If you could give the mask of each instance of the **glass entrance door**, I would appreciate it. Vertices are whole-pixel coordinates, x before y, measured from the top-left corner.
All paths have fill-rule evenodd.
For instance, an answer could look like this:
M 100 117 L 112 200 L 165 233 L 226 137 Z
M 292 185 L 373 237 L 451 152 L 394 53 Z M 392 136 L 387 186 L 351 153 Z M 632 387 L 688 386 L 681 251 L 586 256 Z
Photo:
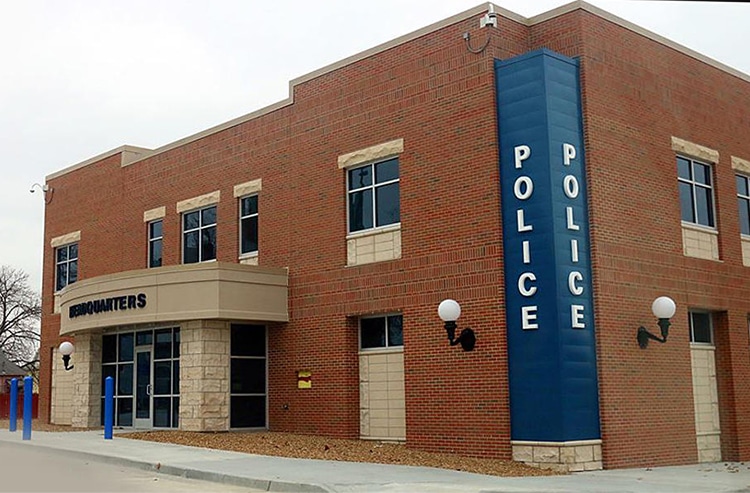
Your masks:
M 143 348 L 136 348 L 136 355 L 135 390 L 135 415 L 134 426 L 137 428 L 152 428 L 152 351 L 151 346 Z
M 101 393 L 102 407 L 101 422 L 104 423 L 104 399 L 105 377 L 113 377 L 115 385 L 115 426 L 146 428 L 177 428 L 179 424 L 180 378 L 180 327 L 175 327 L 163 328 L 104 334 L 102 340 L 102 376 Z

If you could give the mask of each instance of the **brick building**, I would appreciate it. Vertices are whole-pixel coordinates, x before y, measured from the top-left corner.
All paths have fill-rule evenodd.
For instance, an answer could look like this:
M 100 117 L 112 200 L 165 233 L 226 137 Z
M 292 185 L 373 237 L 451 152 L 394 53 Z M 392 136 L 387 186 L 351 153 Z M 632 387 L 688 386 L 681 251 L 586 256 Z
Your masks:
M 258 428 L 352 438 L 402 440 L 412 448 L 518 460 L 568 470 L 691 463 L 716 460 L 750 460 L 750 413 L 749 286 L 750 77 L 585 3 L 578 2 L 529 19 L 496 7 L 491 17 L 485 4 L 292 81 L 289 99 L 155 150 L 124 146 L 49 175 L 45 225 L 40 416 L 75 426 L 100 425 L 103 378 L 115 378 L 117 425 L 209 431 Z M 449 344 L 436 307 L 448 297 L 461 303 L 457 334 L 470 325 L 477 339 L 472 352 Z M 662 295 L 677 303 L 666 343 L 635 339 L 640 325 L 662 338 L 650 305 Z M 65 371 L 56 349 L 63 340 L 74 342 L 73 370 Z

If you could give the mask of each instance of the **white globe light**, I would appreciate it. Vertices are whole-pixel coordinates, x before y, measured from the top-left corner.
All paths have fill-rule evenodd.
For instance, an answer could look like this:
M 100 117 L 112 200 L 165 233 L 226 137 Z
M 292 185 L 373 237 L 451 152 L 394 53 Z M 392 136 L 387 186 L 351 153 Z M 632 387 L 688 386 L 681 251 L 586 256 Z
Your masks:
M 59 350 L 59 352 L 63 355 L 68 356 L 74 353 L 74 345 L 71 343 L 67 341 L 60 343 Z
M 655 299 L 652 305 L 652 311 L 655 316 L 660 319 L 668 319 L 674 316 L 676 309 L 676 305 L 674 301 L 670 298 L 666 296 L 662 296 Z
M 445 322 L 454 322 L 460 317 L 461 311 L 460 305 L 455 300 L 451 299 L 445 299 L 439 304 L 438 309 L 438 314 L 441 319 Z

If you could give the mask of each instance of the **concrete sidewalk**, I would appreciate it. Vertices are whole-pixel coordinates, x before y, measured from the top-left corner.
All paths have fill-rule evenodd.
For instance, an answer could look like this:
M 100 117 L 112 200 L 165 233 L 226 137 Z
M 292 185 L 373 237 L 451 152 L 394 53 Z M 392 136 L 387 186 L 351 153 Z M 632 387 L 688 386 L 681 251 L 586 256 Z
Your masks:
M 358 493 L 364 492 L 505 493 L 535 492 L 540 493 L 606 492 L 627 493 L 668 493 L 750 492 L 750 466 L 736 463 L 722 463 L 648 469 L 613 470 L 581 473 L 565 476 L 504 478 L 432 468 L 272 457 L 126 439 L 115 435 L 114 440 L 103 440 L 103 431 L 67 432 L 33 432 L 31 441 L 23 441 L 21 429 L 15 433 L 0 430 L 0 447 L 25 446 L 52 448 L 92 460 L 149 470 L 157 470 L 161 473 L 270 491 Z

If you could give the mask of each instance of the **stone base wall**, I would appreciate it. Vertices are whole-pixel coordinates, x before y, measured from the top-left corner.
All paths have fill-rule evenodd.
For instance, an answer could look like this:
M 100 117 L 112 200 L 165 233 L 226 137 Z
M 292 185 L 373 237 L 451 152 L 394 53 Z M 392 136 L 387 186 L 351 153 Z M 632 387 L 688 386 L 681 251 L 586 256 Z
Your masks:
M 66 371 L 60 354 L 58 348 L 54 348 L 52 361 L 51 384 L 50 422 L 54 424 L 63 425 L 72 425 L 74 385 L 73 370 Z
M 563 472 L 575 472 L 597 470 L 603 469 L 602 458 L 601 440 L 585 440 L 587 441 L 552 442 L 512 441 L 512 452 L 514 461 L 525 463 L 532 466 Z
M 72 417 L 71 426 L 83 428 L 97 427 L 101 425 L 101 390 L 102 360 L 102 337 L 100 331 L 91 331 L 78 334 L 75 339 L 75 352 L 72 356 L 71 363 L 74 367 L 72 371 L 73 375 Z
M 201 320 L 181 323 L 180 372 L 180 405 L 179 428 L 187 431 L 229 431 L 229 379 L 230 357 L 230 323 L 222 321 Z

